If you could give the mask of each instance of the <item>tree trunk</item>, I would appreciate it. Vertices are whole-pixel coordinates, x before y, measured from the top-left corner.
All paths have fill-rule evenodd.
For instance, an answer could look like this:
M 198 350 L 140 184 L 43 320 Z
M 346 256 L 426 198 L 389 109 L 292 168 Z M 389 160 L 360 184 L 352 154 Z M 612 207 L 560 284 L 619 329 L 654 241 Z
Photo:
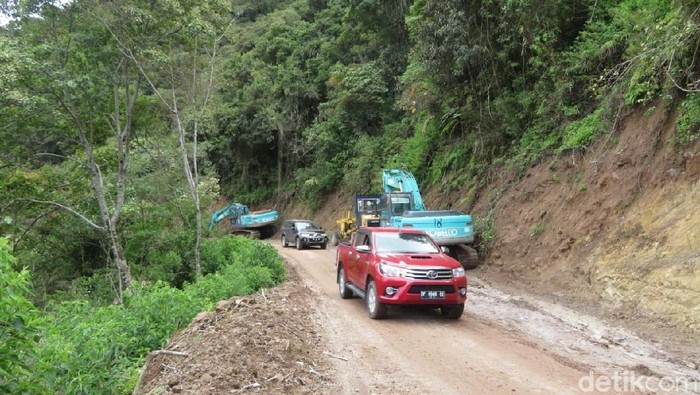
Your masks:
M 127 107 L 126 126 L 122 127 L 120 123 L 122 119 L 118 101 L 115 105 L 114 124 L 115 132 L 119 147 L 117 154 L 119 165 L 119 171 L 116 194 L 117 198 L 114 209 L 114 213 L 110 214 L 102 173 L 94 155 L 92 144 L 87 137 L 86 129 L 73 102 L 70 94 L 64 90 L 64 105 L 71 116 L 80 142 L 86 153 L 86 165 L 95 197 L 98 203 L 102 226 L 98 227 L 109 239 L 110 247 L 120 280 L 120 293 L 117 297 L 120 303 L 122 298 L 121 291 L 128 288 L 131 282 L 131 276 L 130 269 L 124 255 L 122 246 L 118 236 L 117 229 L 124 197 L 125 180 L 129 159 L 129 150 L 125 146 L 129 145 L 131 113 L 136 96 L 126 99 L 129 103 Z M 115 92 L 118 92 L 118 86 L 115 81 Z M 119 98 L 117 93 L 115 100 Z M 139 94 L 135 91 L 134 96 Z
M 198 187 L 198 176 L 196 172 L 196 165 L 197 161 L 196 157 L 197 127 L 197 121 L 195 121 L 195 126 L 193 153 L 192 161 L 195 167 L 194 171 L 191 165 L 186 143 L 186 131 L 181 119 L 181 115 L 178 109 L 178 103 L 177 98 L 173 92 L 172 104 L 172 110 L 174 114 L 180 149 L 181 157 L 183 164 L 183 170 L 185 174 L 190 195 L 195 208 L 196 220 L 196 232 L 195 255 L 194 269 L 196 279 L 201 276 L 200 248 L 201 238 L 201 212 Z
M 129 288 L 132 279 L 131 277 L 130 268 L 124 256 L 121 244 L 119 243 L 116 232 L 112 230 L 109 235 L 111 248 L 115 265 L 117 269 L 120 283 L 119 294 L 119 302 L 121 302 L 121 294 L 123 290 Z
M 277 172 L 277 195 L 279 201 L 282 195 L 282 190 L 284 171 L 284 160 L 285 138 L 285 132 L 283 127 L 280 123 L 278 126 L 278 139 Z

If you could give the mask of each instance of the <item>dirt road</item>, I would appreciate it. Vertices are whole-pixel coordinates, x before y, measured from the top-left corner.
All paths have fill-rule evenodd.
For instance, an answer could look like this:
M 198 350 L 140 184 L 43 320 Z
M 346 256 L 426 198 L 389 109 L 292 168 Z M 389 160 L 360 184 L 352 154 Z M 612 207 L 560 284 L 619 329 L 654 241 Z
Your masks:
M 576 312 L 523 295 L 509 295 L 479 280 L 477 270 L 470 273 L 469 299 L 464 317 L 457 321 L 444 320 L 437 311 L 391 308 L 387 320 L 375 321 L 368 318 L 364 302 L 358 298 L 343 300 L 339 298 L 335 281 L 334 247 L 327 250 L 309 249 L 299 251 L 271 242 L 298 272 L 315 295 L 319 312 L 315 316 L 328 350 L 327 354 L 335 366 L 334 393 L 354 394 L 409 393 L 436 394 L 480 394 L 531 393 L 558 394 L 613 391 L 631 393 L 700 393 L 698 363 L 669 355 L 651 344 L 631 334 Z

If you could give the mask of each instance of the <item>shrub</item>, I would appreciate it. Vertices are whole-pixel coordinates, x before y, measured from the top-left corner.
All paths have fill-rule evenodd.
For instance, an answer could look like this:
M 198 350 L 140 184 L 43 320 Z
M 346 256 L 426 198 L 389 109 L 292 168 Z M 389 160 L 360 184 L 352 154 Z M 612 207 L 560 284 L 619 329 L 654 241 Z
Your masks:
M 572 122 L 566 126 L 562 144 L 560 151 L 584 147 L 588 146 L 592 141 L 596 134 L 602 130 L 601 112 L 598 110 L 579 120 Z
M 695 142 L 700 134 L 698 132 L 700 124 L 700 94 L 694 93 L 687 96 L 680 106 L 680 115 L 677 122 L 677 129 L 674 138 L 674 142 L 679 145 L 687 145 Z
M 37 343 L 40 327 L 39 312 L 29 300 L 29 273 L 25 270 L 18 272 L 11 267 L 15 260 L 9 252 L 7 239 L 0 237 L 0 393 L 40 393 L 42 388 L 31 379 L 31 374 L 37 363 L 36 353 Z
M 32 372 L 32 382 L 39 382 L 49 389 L 48 393 L 131 393 L 146 355 L 149 351 L 161 348 L 173 333 L 187 325 L 198 312 L 212 309 L 217 301 L 275 285 L 286 278 L 283 262 L 272 247 L 255 240 L 230 236 L 222 238 L 205 240 L 202 249 L 202 264 L 209 272 L 198 281 L 178 289 L 162 281 L 132 285 L 122 305 L 110 305 L 95 308 L 86 300 L 57 303 L 51 306 L 46 316 L 47 325 L 43 328 L 39 352 L 43 367 Z

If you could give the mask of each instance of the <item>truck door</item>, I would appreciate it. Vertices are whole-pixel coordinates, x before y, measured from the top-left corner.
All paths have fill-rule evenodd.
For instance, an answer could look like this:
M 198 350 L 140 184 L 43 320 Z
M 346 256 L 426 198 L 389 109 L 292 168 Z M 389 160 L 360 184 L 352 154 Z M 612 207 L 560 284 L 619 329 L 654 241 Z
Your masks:
M 358 246 L 369 246 L 369 235 L 365 232 L 359 231 L 356 236 L 348 258 L 348 271 L 347 276 L 349 281 L 361 287 L 364 287 L 364 280 L 362 272 L 363 270 L 364 262 L 366 262 L 366 257 L 369 253 L 364 253 L 357 250 Z
M 367 233 L 363 242 L 363 244 L 369 247 L 370 251 L 363 253 L 359 253 L 356 263 L 356 270 L 358 277 L 355 283 L 362 289 L 366 289 L 366 281 L 370 262 L 372 258 L 372 252 L 373 248 L 372 243 L 372 235 L 369 233 Z

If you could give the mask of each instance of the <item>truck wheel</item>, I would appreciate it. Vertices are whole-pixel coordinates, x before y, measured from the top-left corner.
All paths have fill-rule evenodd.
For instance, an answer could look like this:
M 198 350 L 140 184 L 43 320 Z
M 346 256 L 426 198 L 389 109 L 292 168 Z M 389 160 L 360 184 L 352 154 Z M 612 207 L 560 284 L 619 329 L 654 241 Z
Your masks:
M 281 243 L 283 247 L 288 247 L 288 243 L 286 239 L 286 236 L 283 234 L 281 237 Z
M 303 244 L 300 238 L 296 238 L 296 246 L 297 250 L 302 250 L 303 248 Z
M 335 231 L 331 234 L 330 243 L 333 246 L 337 246 L 339 243 L 340 237 L 338 232 L 336 231 Z
M 338 274 L 338 278 L 339 294 L 342 300 L 343 299 L 348 299 L 352 297 L 353 296 L 353 292 L 347 287 L 347 282 L 345 276 L 344 270 L 342 266 L 340 266 Z
M 449 305 L 441 306 L 440 309 L 442 315 L 450 319 L 459 319 L 463 314 L 464 308 L 464 304 Z
M 327 248 L 327 244 L 326 243 L 322 243 L 320 246 L 321 249 L 325 249 Z
M 370 318 L 375 319 L 382 319 L 386 317 L 387 313 L 387 306 L 379 301 L 376 286 L 374 281 L 370 280 L 367 287 L 366 300 L 367 305 Z

